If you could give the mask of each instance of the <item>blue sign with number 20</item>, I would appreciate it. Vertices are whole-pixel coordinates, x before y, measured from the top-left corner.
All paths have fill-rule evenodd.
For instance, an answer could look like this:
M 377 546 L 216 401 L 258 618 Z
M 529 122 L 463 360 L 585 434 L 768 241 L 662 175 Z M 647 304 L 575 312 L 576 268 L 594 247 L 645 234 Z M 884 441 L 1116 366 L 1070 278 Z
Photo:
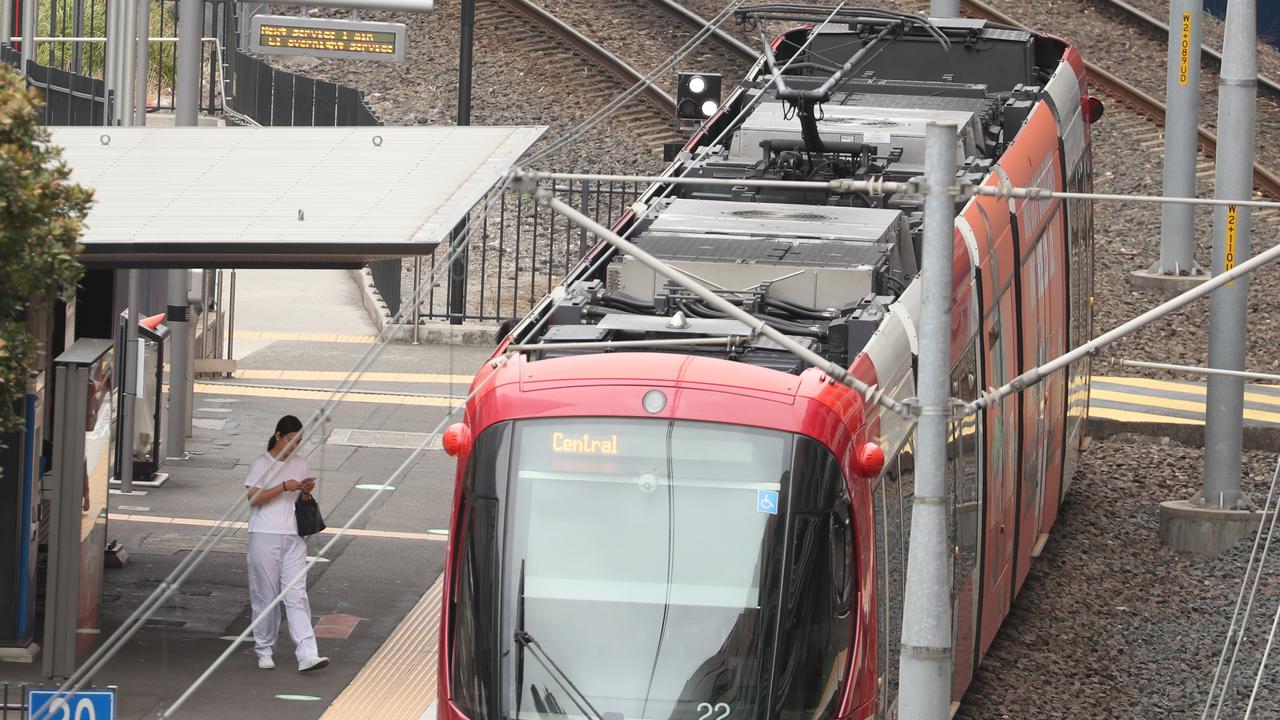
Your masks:
M 84 690 L 72 693 L 60 693 L 55 690 L 31 690 L 28 696 L 28 720 L 115 720 L 115 692 L 111 690 Z

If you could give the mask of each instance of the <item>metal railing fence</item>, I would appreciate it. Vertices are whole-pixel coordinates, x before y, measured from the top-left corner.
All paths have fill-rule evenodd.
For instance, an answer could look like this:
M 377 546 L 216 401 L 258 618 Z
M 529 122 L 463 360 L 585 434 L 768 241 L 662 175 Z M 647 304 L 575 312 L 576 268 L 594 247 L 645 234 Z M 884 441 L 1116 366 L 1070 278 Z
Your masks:
M 104 73 L 107 0 L 37 0 L 35 61 L 45 67 L 85 78 L 104 80 Z M 150 0 L 147 86 L 146 99 L 148 110 L 173 110 L 177 48 L 177 0 Z M 223 76 L 218 42 L 209 41 L 213 37 L 226 46 L 226 30 L 233 25 L 228 0 L 205 0 L 203 30 L 201 112 L 211 114 L 222 110 L 222 94 L 218 89 Z M 22 13 L 22 0 L 0 0 L 11 4 L 15 21 Z
M 473 234 L 466 252 L 448 273 L 446 279 L 429 288 L 419 309 L 419 317 L 429 319 L 491 321 L 523 316 L 597 243 L 588 233 L 534 202 L 528 194 L 495 189 L 470 211 L 467 221 Z M 628 182 L 561 181 L 554 186 L 554 193 L 603 225 L 611 226 L 619 220 L 648 185 Z M 433 255 L 408 261 L 402 271 L 411 275 L 415 262 L 421 262 L 420 275 L 427 278 L 447 251 L 447 243 L 442 243 Z M 404 282 L 401 299 L 406 302 L 412 295 L 413 283 Z

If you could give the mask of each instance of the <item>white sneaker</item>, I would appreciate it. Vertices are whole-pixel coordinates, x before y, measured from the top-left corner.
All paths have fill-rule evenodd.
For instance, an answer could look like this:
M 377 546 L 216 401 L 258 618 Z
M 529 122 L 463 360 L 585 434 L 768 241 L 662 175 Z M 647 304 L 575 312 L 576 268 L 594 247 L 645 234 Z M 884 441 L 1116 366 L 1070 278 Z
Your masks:
M 258 667 L 265 670 L 274 669 L 275 665 L 273 659 L 269 656 L 258 656 Z
M 329 663 L 329 658 L 313 656 L 300 661 L 298 667 L 299 672 L 305 672 L 320 669 L 326 667 Z

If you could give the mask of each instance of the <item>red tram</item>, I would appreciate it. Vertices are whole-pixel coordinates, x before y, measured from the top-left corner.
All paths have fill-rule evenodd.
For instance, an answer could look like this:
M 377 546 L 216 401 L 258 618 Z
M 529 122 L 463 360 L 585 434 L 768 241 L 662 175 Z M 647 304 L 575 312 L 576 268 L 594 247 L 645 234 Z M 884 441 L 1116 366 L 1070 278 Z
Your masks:
M 438 706 L 441 719 L 708 720 L 893 717 L 913 481 L 912 422 L 883 410 L 602 243 L 513 330 L 494 358 L 516 341 L 527 349 L 481 369 L 463 422 L 449 430 L 458 465 L 442 616 Z M 670 177 L 908 180 L 923 173 L 924 126 L 939 119 L 959 125 L 960 183 L 1091 190 L 1090 125 L 1101 109 L 1088 95 L 1078 50 L 1058 39 L 978 21 L 847 10 L 819 30 L 815 21 L 784 34 L 666 171 Z M 639 245 L 899 400 L 914 396 L 922 196 L 830 195 L 821 191 L 657 182 L 616 228 Z M 953 571 L 954 699 L 960 700 L 1054 523 L 1075 466 L 1088 402 L 1089 361 L 1084 360 L 974 418 L 953 422 L 948 451 L 949 533 L 955 550 Z M 956 209 L 951 394 L 966 401 L 1091 336 L 1092 210 L 1083 202 L 975 199 Z M 790 102 L 770 79 L 770 65 L 782 66 L 786 87 L 829 89 L 818 105 Z M 609 347 L 618 340 L 665 341 L 646 349 Z M 832 84 L 832 73 L 852 59 L 855 67 Z

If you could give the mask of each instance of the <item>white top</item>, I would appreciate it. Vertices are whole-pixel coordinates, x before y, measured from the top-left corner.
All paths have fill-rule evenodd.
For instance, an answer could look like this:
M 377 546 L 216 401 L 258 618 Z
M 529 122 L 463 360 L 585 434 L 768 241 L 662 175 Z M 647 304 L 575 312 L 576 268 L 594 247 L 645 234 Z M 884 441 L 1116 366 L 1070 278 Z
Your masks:
M 249 532 L 292 535 L 297 535 L 295 504 L 301 491 L 284 491 L 264 504 L 250 507 L 248 526 Z M 264 491 L 291 480 L 300 482 L 309 475 L 307 462 L 295 453 L 283 462 L 277 460 L 268 452 L 264 452 L 251 463 L 245 486 L 249 488 L 257 487 Z

